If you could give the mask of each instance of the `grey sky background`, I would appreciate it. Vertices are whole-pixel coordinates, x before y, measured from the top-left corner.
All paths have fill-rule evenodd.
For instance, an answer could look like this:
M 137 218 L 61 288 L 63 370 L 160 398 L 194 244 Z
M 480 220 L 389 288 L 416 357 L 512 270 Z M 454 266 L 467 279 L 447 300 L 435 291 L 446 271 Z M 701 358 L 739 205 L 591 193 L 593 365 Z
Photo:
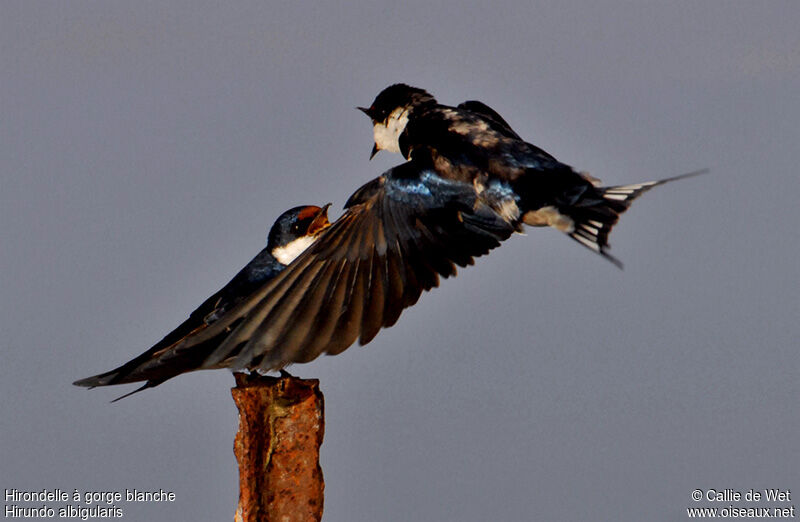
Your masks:
M 326 398 L 326 431 L 322 454 L 326 521 L 684 520 L 696 489 L 800 489 L 798 386 L 800 317 L 797 150 L 800 142 L 800 6 L 797 2 L 582 2 L 578 3 L 364 2 L 177 2 L 4 1 L 0 18 L 0 334 L 0 488 L 85 490 L 164 489 L 176 492 L 174 504 L 123 504 L 125 520 L 231 520 L 239 493 L 232 445 L 237 423 L 227 370 L 186 375 L 116 404 L 107 402 L 133 387 L 87 391 L 70 386 L 73 380 L 118 366 L 155 343 L 262 248 L 272 221 L 292 205 L 333 203 L 337 211 L 356 188 L 402 160 L 385 152 L 369 163 L 371 125 L 354 106 L 368 104 L 381 89 L 398 80 L 428 89 L 445 104 L 478 98 L 499 111 L 522 136 L 570 164 L 613 185 L 650 180 L 708 167 L 712 174 L 661 187 L 639 199 L 612 234 L 613 253 L 627 265 L 622 271 L 553 230 L 529 229 L 424 297 L 370 344 L 291 369 L 297 376 L 319 378 Z

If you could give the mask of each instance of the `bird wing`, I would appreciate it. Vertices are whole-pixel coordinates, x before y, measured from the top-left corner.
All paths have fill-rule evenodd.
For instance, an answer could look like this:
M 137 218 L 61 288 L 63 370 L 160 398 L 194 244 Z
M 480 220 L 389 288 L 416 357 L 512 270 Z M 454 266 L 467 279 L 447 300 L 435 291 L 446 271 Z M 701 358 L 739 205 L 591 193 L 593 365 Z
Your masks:
M 520 141 L 524 141 L 511 127 L 502 116 L 493 109 L 482 102 L 475 100 L 469 100 L 457 105 L 458 109 L 471 112 L 479 116 L 487 122 L 493 130 L 505 137 Z M 528 153 L 533 153 L 538 157 L 555 160 L 553 156 L 542 149 L 526 141 L 525 145 Z
M 511 127 L 502 116 L 490 107 L 482 102 L 475 100 L 468 100 L 458 105 L 457 108 L 477 114 L 495 124 L 493 128 L 504 136 L 520 140 L 522 139 Z
M 203 363 L 202 368 L 226 367 L 268 370 L 281 368 L 290 363 L 310 361 L 323 353 L 338 354 L 359 339 L 365 345 L 383 328 L 394 325 L 403 310 L 417 302 L 422 291 L 438 286 L 440 276 L 447 277 L 456 275 L 456 265 L 464 267 L 473 263 L 473 258 L 487 253 L 515 231 L 519 224 L 510 222 L 487 204 L 472 184 L 448 181 L 439 177 L 433 170 L 415 162 L 408 162 L 393 169 L 359 189 L 349 200 L 343 215 L 281 273 L 204 330 L 181 341 L 160 362 L 167 363 L 169 358 L 208 343 L 219 343 Z

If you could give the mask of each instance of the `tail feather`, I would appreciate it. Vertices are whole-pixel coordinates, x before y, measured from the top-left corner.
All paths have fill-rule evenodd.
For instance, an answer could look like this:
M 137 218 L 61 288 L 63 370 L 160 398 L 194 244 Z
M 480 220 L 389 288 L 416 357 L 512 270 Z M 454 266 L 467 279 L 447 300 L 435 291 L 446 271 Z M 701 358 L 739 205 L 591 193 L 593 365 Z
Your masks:
M 120 380 L 122 376 L 119 368 L 108 372 L 76 381 L 73 384 L 77 386 L 82 386 L 91 389 L 101 386 L 116 384 L 121 384 Z M 154 387 L 161 383 L 164 379 L 159 380 L 149 380 L 142 386 L 111 401 L 113 403 L 146 389 Z
M 206 359 L 220 343 L 225 333 L 224 332 L 188 349 L 183 349 L 180 341 L 164 348 L 159 344 L 127 363 L 113 370 L 100 374 L 75 381 L 73 385 L 91 388 L 97 387 L 146 381 L 143 386 L 112 401 L 116 401 L 148 388 L 152 388 L 179 374 L 200 369 Z
M 116 398 L 109 402 L 114 403 L 144 390 L 150 388 L 154 387 L 161 383 L 161 381 L 147 381 L 144 385 L 130 392 Z
M 626 211 L 634 200 L 647 191 L 657 186 L 673 181 L 707 173 L 707 168 L 685 174 L 656 181 L 625 185 L 606 187 L 597 187 L 593 196 L 581 199 L 569 207 L 560 209 L 560 212 L 572 219 L 574 225 L 567 235 L 581 244 L 606 258 L 621 269 L 623 265 L 619 260 L 607 252 L 609 248 L 608 237 L 613 227 L 619 220 L 620 215 Z M 599 198 L 595 197 L 599 193 Z

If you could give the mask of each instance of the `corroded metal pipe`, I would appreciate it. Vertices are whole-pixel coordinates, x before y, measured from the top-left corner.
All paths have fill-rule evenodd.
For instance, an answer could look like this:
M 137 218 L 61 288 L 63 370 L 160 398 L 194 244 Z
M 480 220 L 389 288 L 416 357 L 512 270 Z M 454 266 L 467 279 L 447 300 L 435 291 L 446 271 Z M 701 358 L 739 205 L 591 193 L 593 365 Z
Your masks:
M 324 482 L 319 462 L 319 449 L 324 435 L 324 401 L 317 379 L 304 380 L 288 376 L 277 378 L 235 373 L 237 386 L 232 389 L 232 396 L 239 410 L 239 427 L 234 444 L 234 452 L 239 463 L 240 479 L 240 496 L 235 518 L 235 522 L 318 522 L 322 519 Z

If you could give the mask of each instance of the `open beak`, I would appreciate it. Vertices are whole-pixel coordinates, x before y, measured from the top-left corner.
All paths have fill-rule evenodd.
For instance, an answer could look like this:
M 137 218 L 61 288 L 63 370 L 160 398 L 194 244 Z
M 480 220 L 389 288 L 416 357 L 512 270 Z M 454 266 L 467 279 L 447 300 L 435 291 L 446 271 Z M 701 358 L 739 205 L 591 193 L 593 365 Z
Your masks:
M 330 225 L 327 215 L 327 211 L 331 204 L 331 202 L 321 207 L 312 221 L 308 228 L 308 234 L 313 235 L 318 233 L 326 228 Z

